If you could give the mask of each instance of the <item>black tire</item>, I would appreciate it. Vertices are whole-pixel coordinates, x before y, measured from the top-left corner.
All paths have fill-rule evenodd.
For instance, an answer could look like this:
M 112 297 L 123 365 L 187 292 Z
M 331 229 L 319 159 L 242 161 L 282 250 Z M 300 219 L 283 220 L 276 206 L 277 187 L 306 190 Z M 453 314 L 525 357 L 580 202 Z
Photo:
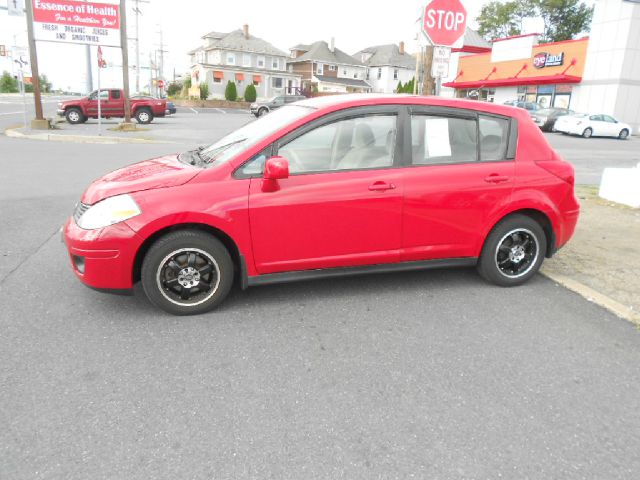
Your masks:
M 619 133 L 618 138 L 622 140 L 626 140 L 627 139 L 629 135 L 629 131 L 626 129 L 624 129 Z
M 86 118 L 80 109 L 73 107 L 69 108 L 65 111 L 65 117 L 68 123 L 73 124 L 78 124 L 86 122 Z
M 257 113 L 257 116 L 260 117 L 268 113 L 268 109 L 265 107 L 263 107 L 259 109 Z
M 546 255 L 547 241 L 544 231 L 538 222 L 527 216 L 518 214 L 514 214 L 503 219 L 495 226 L 485 240 L 485 241 L 477 267 L 479 274 L 488 281 L 497 285 L 507 287 L 519 285 L 524 283 L 537 273 Z
M 232 287 L 234 276 L 234 265 L 227 249 L 220 241 L 211 235 L 197 230 L 182 230 L 167 234 L 153 244 L 143 259 L 141 274 L 141 282 L 146 295 L 153 304 L 169 313 L 176 315 L 190 315 L 199 314 L 212 310 L 224 300 Z
M 136 110 L 135 114 L 135 118 L 136 120 L 139 124 L 148 124 L 152 122 L 154 118 L 153 114 L 149 108 L 145 107 Z
M 592 134 L 593 134 L 593 130 L 589 127 L 583 131 L 582 136 L 584 138 L 591 138 Z

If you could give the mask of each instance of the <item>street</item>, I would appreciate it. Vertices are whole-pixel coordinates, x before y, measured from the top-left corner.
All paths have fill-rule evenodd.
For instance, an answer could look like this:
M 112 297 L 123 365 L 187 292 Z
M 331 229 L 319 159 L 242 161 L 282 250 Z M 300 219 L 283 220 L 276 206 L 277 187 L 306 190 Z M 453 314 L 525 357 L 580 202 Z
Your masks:
M 253 119 L 246 112 L 178 107 L 177 114 L 144 127 L 162 134 L 168 143 L 98 145 L 17 139 L 0 136 L 0 296 L 0 479 L 208 479 L 249 478 L 303 479 L 438 478 L 634 479 L 640 473 L 640 333 L 636 327 L 540 275 L 524 286 L 505 290 L 485 283 L 472 268 L 377 275 L 239 289 L 218 310 L 196 317 L 172 317 L 151 306 L 138 286 L 134 297 L 105 295 L 84 287 L 74 276 L 58 231 L 89 182 L 112 169 L 164 153 L 183 151 L 211 141 Z M 577 168 L 577 183 L 597 184 L 605 166 L 634 166 L 640 159 L 638 136 L 626 141 L 545 134 L 553 146 Z M 0 130 L 22 123 L 22 101 L 0 96 Z M 57 99 L 46 99 L 45 116 L 54 116 Z M 77 128 L 97 128 L 96 120 Z

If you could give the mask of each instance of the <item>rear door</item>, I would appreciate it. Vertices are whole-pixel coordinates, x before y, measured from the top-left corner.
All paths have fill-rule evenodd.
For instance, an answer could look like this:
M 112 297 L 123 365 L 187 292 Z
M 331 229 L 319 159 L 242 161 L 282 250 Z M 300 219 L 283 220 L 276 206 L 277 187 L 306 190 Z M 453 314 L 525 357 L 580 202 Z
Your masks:
M 121 90 L 117 89 L 113 89 L 109 91 L 109 98 L 107 108 L 102 107 L 103 115 L 113 116 L 120 117 L 124 116 L 124 101 Z
M 409 168 L 405 169 L 404 182 L 403 235 L 401 257 L 403 261 L 477 256 L 489 218 L 493 217 L 493 213 L 509 202 L 514 187 L 517 123 L 507 117 L 484 115 L 460 109 L 453 109 L 421 107 L 412 109 L 410 117 L 410 139 L 405 139 L 409 144 L 405 149 L 405 160 Z

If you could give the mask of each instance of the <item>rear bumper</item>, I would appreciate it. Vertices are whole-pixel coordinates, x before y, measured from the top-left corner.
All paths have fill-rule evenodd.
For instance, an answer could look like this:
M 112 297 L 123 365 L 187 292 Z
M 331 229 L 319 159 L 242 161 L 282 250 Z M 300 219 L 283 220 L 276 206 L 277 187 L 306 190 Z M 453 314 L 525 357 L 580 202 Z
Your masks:
M 97 230 L 82 230 L 71 217 L 63 228 L 63 240 L 66 246 L 73 271 L 80 281 L 91 288 L 101 290 L 115 290 L 121 292 L 133 288 L 133 267 L 135 259 L 135 253 L 141 244 L 141 240 L 131 228 L 124 222 Z

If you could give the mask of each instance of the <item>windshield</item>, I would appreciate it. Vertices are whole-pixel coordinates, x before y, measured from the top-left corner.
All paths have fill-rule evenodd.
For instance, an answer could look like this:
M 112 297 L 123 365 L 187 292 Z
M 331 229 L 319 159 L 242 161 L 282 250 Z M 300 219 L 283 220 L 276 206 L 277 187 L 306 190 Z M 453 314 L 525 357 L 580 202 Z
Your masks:
M 314 108 L 294 105 L 290 105 L 279 109 L 255 121 L 249 123 L 212 144 L 194 151 L 187 153 L 192 155 L 181 154 L 179 159 L 195 165 L 205 166 L 214 162 L 218 164 L 226 162 L 233 158 L 240 152 L 256 144 L 268 136 L 295 121 L 311 113 Z
M 542 115 L 547 115 L 547 116 L 552 114 L 555 113 L 555 110 L 551 109 L 543 109 L 539 110 L 535 113 Z

